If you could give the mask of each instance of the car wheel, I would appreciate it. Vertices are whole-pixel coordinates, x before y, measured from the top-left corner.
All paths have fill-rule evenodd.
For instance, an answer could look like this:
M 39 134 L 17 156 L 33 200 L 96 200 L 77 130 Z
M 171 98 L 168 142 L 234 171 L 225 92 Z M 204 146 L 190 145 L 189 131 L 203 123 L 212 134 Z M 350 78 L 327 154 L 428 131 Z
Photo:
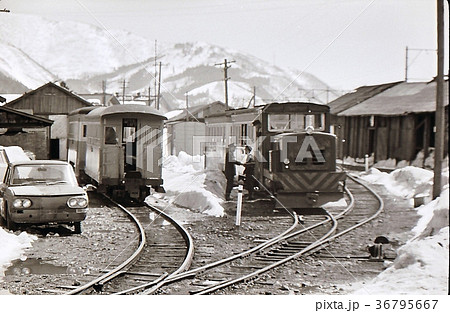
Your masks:
M 81 226 L 81 222 L 75 222 L 74 225 L 74 233 L 77 234 L 81 234 L 82 231 Z

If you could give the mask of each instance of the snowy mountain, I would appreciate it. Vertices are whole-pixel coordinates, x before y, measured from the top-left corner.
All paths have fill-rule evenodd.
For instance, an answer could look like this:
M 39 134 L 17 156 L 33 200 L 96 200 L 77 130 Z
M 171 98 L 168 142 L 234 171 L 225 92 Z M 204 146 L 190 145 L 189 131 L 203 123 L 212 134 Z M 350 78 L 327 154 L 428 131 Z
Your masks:
M 307 100 L 322 103 L 333 100 L 337 95 L 327 91 L 329 87 L 311 74 L 282 69 L 248 54 L 204 43 L 157 43 L 157 52 L 155 61 L 155 42 L 146 39 L 121 30 L 105 30 L 91 25 L 67 21 L 61 22 L 30 15 L 6 14 L 2 16 L 0 36 L 0 93 L 22 92 L 39 87 L 49 81 L 64 80 L 72 91 L 80 93 L 102 92 L 102 81 L 106 81 L 106 92 L 122 94 L 124 82 L 126 95 L 140 93 L 144 95 L 155 94 L 155 75 L 158 79 L 159 63 L 161 63 L 161 105 L 163 110 L 167 111 L 185 106 L 186 95 L 190 105 L 202 104 L 219 100 L 224 101 L 223 67 L 215 64 L 223 63 L 225 59 L 233 62 L 228 70 L 228 92 L 230 105 L 236 107 L 248 105 L 255 91 L 257 104 L 271 101 L 296 100 Z

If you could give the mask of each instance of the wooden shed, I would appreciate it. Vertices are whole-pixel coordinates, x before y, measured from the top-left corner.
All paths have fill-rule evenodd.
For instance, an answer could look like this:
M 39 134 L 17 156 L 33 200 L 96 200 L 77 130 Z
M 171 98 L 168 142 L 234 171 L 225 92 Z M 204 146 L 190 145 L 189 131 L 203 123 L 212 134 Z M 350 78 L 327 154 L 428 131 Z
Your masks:
M 379 85 L 364 86 L 360 87 L 355 90 L 344 95 L 329 103 L 330 109 L 330 116 L 331 132 L 335 134 L 338 138 L 337 147 L 337 153 L 338 159 L 348 155 L 344 155 L 344 146 L 346 146 L 346 140 L 349 136 L 345 133 L 347 117 L 339 115 L 342 112 L 392 87 L 402 82 L 393 82 Z
M 375 162 L 388 159 L 405 160 L 409 161 L 414 160 L 418 152 L 423 150 L 426 157 L 430 149 L 434 147 L 434 135 L 436 103 L 436 81 L 429 82 L 408 82 L 396 83 L 390 86 L 384 84 L 384 90 L 373 95 L 362 101 L 335 114 L 339 120 L 343 121 L 343 129 L 340 137 L 346 141 L 342 144 L 341 155 L 357 158 L 362 158 L 367 154 L 373 154 Z M 446 131 L 445 140 L 446 144 L 444 153 L 448 154 L 448 80 L 445 84 Z
M 177 115 L 171 118 L 166 122 L 166 126 L 168 135 L 168 150 L 170 154 L 175 155 L 182 151 L 183 151 L 191 155 L 198 154 L 197 150 L 194 146 L 194 138 L 204 136 L 206 135 L 205 117 L 220 112 L 224 112 L 226 108 L 224 103 L 218 101 L 210 104 L 197 106 L 183 110 Z
M 68 113 L 76 109 L 83 107 L 91 106 L 91 104 L 83 98 L 75 94 L 65 87 L 65 84 L 60 85 L 50 82 L 40 87 L 27 93 L 16 99 L 5 104 L 5 107 L 24 112 L 38 117 L 42 117 L 53 121 L 50 134 L 50 149 L 49 158 L 54 159 L 67 160 L 67 117 Z
M 50 147 L 51 127 L 54 121 L 41 117 L 35 116 L 19 111 L 4 106 L 0 106 L 0 146 L 13 146 L 20 145 L 23 150 L 27 150 L 33 153 L 37 159 L 45 159 L 49 158 L 50 152 Z

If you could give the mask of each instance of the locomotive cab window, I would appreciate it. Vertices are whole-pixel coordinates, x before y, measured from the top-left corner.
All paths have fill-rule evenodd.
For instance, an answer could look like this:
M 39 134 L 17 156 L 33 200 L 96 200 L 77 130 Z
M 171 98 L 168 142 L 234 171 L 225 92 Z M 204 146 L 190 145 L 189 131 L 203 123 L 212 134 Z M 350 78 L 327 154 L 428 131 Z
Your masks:
M 294 113 L 290 114 L 268 114 L 268 130 L 271 131 L 283 132 L 292 131 L 304 131 L 308 126 L 312 126 L 315 130 L 319 131 L 323 131 L 325 128 L 325 114 L 307 114 Z

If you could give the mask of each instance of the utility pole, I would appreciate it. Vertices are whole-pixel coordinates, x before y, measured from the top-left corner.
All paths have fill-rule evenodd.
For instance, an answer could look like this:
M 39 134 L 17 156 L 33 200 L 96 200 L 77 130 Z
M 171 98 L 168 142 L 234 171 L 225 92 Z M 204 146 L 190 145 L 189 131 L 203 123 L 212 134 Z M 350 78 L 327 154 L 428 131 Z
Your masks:
M 159 62 L 159 66 L 158 79 L 158 87 L 157 92 L 156 107 L 159 111 L 160 107 L 160 96 L 161 80 L 161 62 Z
M 185 96 L 186 112 L 186 121 L 188 121 L 189 117 L 188 119 L 189 109 L 188 95 L 188 91 L 187 93 L 186 91 Z
M 122 104 L 126 103 L 125 102 L 125 96 L 126 82 L 124 78 L 122 86 Z
M 229 79 L 227 70 L 232 66 L 227 64 L 232 63 L 236 62 L 234 61 L 228 61 L 225 58 L 223 63 L 214 64 L 217 66 L 225 65 L 224 66 L 224 75 L 225 93 L 225 103 L 227 111 L 229 109 L 228 100 L 228 87 L 227 83 L 228 79 Z
M 102 80 L 102 105 L 105 106 L 106 106 L 106 80 Z
M 406 45 L 405 54 L 405 82 L 409 81 L 408 80 L 408 73 L 409 67 L 422 52 L 426 52 L 430 51 L 435 52 L 437 51 L 434 49 L 412 49 L 407 46 Z M 409 64 L 409 52 L 412 51 L 419 51 L 415 58 L 411 61 L 411 64 Z
M 408 46 L 406 46 L 405 55 L 405 82 L 407 82 L 408 74 Z
M 155 53 L 154 62 L 154 90 L 156 94 L 157 88 L 157 78 L 156 80 L 157 74 L 157 40 L 155 40 L 154 55 Z M 155 107 L 156 105 L 156 100 L 155 102 Z
M 256 86 L 254 86 L 253 89 L 253 93 L 252 97 L 249 102 L 247 106 L 248 109 L 251 105 L 252 104 L 253 104 L 252 107 L 255 107 L 256 103 Z
M 442 171 L 442 165 L 444 142 L 445 117 L 444 110 L 444 55 L 444 0 L 437 0 L 437 45 L 438 49 L 437 56 L 437 66 L 436 89 L 436 105 L 435 122 L 436 126 L 435 141 L 435 161 L 434 168 L 433 191 L 433 199 L 440 197 L 442 180 L 441 181 Z

